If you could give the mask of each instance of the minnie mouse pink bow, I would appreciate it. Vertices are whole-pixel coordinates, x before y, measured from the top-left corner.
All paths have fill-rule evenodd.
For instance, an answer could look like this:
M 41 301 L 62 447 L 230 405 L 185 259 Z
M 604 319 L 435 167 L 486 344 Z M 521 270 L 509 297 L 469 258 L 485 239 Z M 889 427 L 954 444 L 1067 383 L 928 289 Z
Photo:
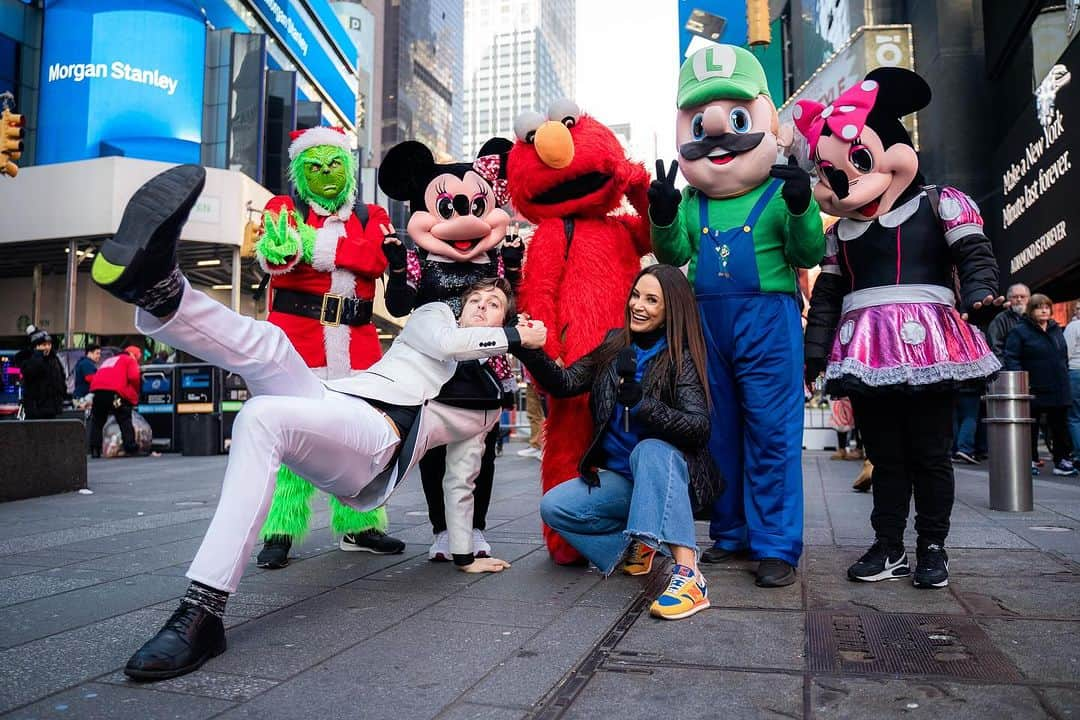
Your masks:
M 503 156 L 496 154 L 477 157 L 472 168 L 492 186 L 495 199 L 499 206 L 507 205 L 510 201 L 507 179 L 499 177 Z
M 864 80 L 857 85 L 848 89 L 827 106 L 810 100 L 804 100 L 797 102 L 793 110 L 795 124 L 808 141 L 811 158 L 815 155 L 818 142 L 826 124 L 834 135 L 847 142 L 856 139 L 862 131 L 875 101 L 879 86 L 874 80 Z

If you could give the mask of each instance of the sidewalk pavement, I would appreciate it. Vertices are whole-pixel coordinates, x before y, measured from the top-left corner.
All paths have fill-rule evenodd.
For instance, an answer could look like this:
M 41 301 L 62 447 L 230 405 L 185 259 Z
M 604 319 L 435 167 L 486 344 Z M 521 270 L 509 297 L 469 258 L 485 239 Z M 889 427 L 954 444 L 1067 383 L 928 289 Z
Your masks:
M 796 585 L 776 591 L 755 588 L 749 562 L 706 567 L 713 607 L 685 621 L 667 622 L 648 617 L 647 605 L 666 579 L 662 571 L 646 579 L 617 576 L 603 581 L 595 571 L 551 565 L 538 532 L 538 463 L 517 456 L 509 444 L 498 469 L 487 534 L 496 554 L 514 565 L 500 575 L 467 575 L 425 559 L 430 533 L 419 483 L 395 492 L 390 507 L 393 534 L 409 542 L 405 554 L 390 557 L 340 552 L 329 534 L 326 505 L 318 503 L 311 534 L 286 570 L 266 571 L 251 567 L 227 612 L 229 650 L 193 675 L 154 684 L 131 684 L 120 671 L 128 656 L 166 620 L 188 584 L 183 575 L 213 512 L 225 459 L 170 456 L 90 462 L 90 495 L 73 494 L 0 504 L 0 715 L 6 718 L 373 718 L 463 720 L 586 718 L 816 718 L 947 717 L 951 720 L 1080 717 L 1080 482 L 1036 479 L 1034 513 L 996 513 L 987 508 L 986 469 L 959 467 L 950 549 L 952 584 L 942 591 L 915 590 L 907 581 L 862 586 L 846 581 L 843 570 L 868 547 L 870 497 L 848 489 L 859 465 L 829 460 L 826 453 L 804 453 L 807 546 Z

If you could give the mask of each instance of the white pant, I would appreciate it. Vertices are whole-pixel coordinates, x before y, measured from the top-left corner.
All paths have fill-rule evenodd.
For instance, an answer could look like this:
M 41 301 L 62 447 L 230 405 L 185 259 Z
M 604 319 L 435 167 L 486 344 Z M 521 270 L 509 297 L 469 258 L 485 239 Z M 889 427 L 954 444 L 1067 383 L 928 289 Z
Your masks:
M 139 309 L 136 314 L 136 326 L 141 332 L 242 376 L 254 397 L 246 402 L 234 422 L 231 449 L 218 508 L 186 576 L 214 588 L 234 593 L 270 507 L 279 465 L 286 464 L 321 490 L 345 498 L 356 495 L 386 466 L 400 440 L 382 415 L 364 400 L 326 389 L 277 326 L 242 316 L 187 285 L 178 311 L 166 324 Z

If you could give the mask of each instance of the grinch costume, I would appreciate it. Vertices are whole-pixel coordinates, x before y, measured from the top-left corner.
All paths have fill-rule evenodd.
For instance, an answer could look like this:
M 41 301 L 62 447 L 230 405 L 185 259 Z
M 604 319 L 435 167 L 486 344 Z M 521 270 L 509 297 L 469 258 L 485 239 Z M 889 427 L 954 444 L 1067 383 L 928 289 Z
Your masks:
M 357 170 L 342 129 L 320 127 L 294 132 L 290 149 L 290 175 L 299 197 L 275 196 L 266 204 L 263 235 L 256 247 L 257 260 L 270 277 L 270 299 L 268 321 L 282 328 L 301 356 L 321 379 L 338 379 L 370 367 L 382 354 L 371 314 L 376 281 L 388 266 L 382 251 L 383 227 L 391 224 L 384 208 L 355 202 Z M 257 561 L 261 567 L 278 568 L 288 565 L 288 551 L 293 540 L 306 534 L 311 513 L 309 502 L 316 488 L 284 465 L 279 471 L 271 508 L 260 535 L 266 544 Z M 361 513 L 330 496 L 332 531 L 343 535 L 340 546 L 344 550 L 360 550 L 382 554 L 401 552 L 405 544 L 385 535 L 388 522 L 384 507 Z

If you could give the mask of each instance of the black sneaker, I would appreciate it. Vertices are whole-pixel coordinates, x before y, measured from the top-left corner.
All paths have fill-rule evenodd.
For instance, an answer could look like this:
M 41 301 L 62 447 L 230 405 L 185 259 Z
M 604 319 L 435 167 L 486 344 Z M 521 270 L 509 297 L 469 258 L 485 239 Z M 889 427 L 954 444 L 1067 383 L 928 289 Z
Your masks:
M 223 653 L 226 648 L 225 634 L 222 620 L 201 607 L 182 602 L 179 607 L 154 637 L 143 645 L 129 660 L 123 671 L 127 676 L 139 681 L 152 681 L 180 676 L 194 671 L 211 658 Z
M 286 535 L 274 535 L 266 539 L 262 549 L 257 557 L 257 566 L 261 568 L 274 569 L 280 569 L 286 567 L 289 563 L 288 555 L 291 548 L 291 538 Z
M 957 451 L 952 458 L 953 462 L 960 462 L 972 465 L 978 464 L 978 462 L 974 456 L 964 451 Z
M 914 586 L 920 588 L 941 588 L 947 586 L 949 582 L 948 563 L 948 556 L 942 545 L 930 544 L 926 548 L 917 550 L 917 564 L 913 581 Z
M 719 564 L 732 561 L 749 559 L 749 553 L 746 549 L 736 550 L 729 550 L 713 545 L 701 553 L 700 561 L 709 564 Z
M 875 582 L 908 577 L 911 573 L 907 556 L 902 545 L 894 545 L 878 540 L 859 560 L 848 568 L 847 574 L 848 580 L 866 582 Z
M 796 580 L 795 568 L 784 560 L 776 558 L 765 558 L 760 561 L 756 574 L 756 586 L 764 588 L 775 588 L 787 586 L 793 584 Z
M 404 542 L 392 537 L 377 529 L 369 529 L 358 533 L 348 533 L 344 534 L 339 544 L 340 549 L 344 551 L 362 551 L 382 555 L 402 553 L 406 546 Z
M 126 206 L 117 233 L 105 242 L 96 256 L 91 270 L 94 281 L 104 289 L 123 301 L 137 305 L 158 316 L 163 316 L 177 309 L 183 285 L 177 264 L 176 248 L 181 229 L 205 184 L 205 169 L 196 165 L 182 165 L 170 169 L 154 177 L 138 189 Z

